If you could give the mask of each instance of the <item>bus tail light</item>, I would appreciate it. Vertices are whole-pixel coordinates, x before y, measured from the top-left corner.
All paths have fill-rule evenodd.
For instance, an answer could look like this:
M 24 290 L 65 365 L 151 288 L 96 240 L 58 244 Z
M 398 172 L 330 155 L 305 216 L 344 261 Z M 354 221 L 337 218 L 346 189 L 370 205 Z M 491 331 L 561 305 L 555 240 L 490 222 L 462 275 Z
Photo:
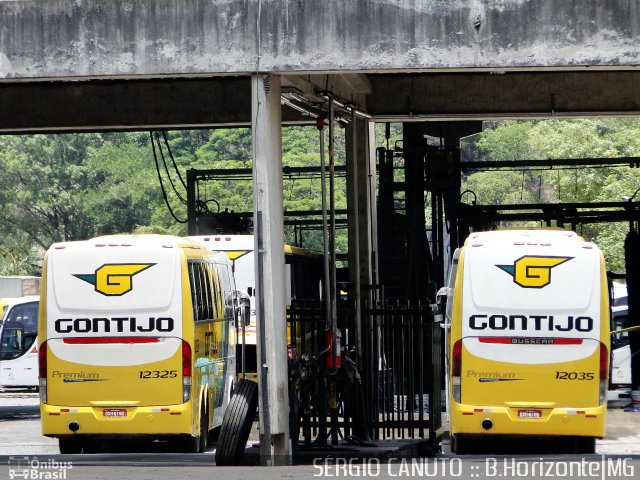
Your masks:
M 47 343 L 45 340 L 40 346 L 38 353 L 39 371 L 39 388 L 40 398 L 43 403 L 47 403 Z
M 462 338 L 454 344 L 452 351 L 451 378 L 452 376 L 452 393 L 454 401 L 461 403 L 461 370 L 462 348 Z
M 609 365 L 609 355 L 608 350 L 605 344 L 600 343 L 600 355 L 599 378 L 600 382 L 599 389 L 599 404 L 601 405 L 606 402 L 608 387 Z
M 183 382 L 183 403 L 186 403 L 190 399 L 192 382 L 192 355 L 191 348 L 188 342 L 182 340 L 182 374 Z

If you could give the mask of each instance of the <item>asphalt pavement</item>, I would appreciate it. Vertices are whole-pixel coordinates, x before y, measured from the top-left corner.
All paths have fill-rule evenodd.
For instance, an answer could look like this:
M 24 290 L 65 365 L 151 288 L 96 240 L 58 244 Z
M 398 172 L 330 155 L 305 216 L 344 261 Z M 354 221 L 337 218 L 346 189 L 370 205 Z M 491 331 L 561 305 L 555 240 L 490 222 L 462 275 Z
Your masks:
M 155 479 L 249 479 L 269 480 L 273 479 L 359 476 L 381 478 L 436 476 L 440 478 L 495 478 L 575 477 L 607 479 L 640 477 L 640 413 L 623 411 L 627 400 L 611 400 L 608 412 L 606 438 L 597 442 L 596 455 L 579 456 L 555 455 L 533 455 L 525 451 L 512 455 L 472 455 L 459 458 L 450 454 L 447 440 L 443 445 L 443 452 L 435 458 L 400 460 L 390 463 L 374 460 L 356 460 L 342 459 L 335 454 L 314 461 L 311 465 L 276 467 L 215 467 L 214 450 L 213 445 L 205 454 L 182 454 L 166 452 L 161 445 L 135 445 L 97 454 L 74 456 L 59 455 L 57 441 L 41 435 L 40 428 L 38 396 L 36 392 L 0 392 L 0 478 L 34 478 L 87 479 Z M 542 475 L 533 471 L 544 469 L 546 462 L 561 470 Z M 563 466 L 575 468 L 581 463 L 586 472 L 564 471 Z M 254 424 L 250 444 L 255 443 L 257 428 Z M 212 476 L 211 468 L 215 468 L 215 477 Z

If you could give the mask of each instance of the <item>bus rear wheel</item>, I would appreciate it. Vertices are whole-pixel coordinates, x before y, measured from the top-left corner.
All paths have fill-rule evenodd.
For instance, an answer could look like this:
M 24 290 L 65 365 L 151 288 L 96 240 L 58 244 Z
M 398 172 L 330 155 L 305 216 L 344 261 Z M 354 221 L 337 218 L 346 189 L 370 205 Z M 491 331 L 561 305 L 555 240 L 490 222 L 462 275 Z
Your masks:
M 469 453 L 469 439 L 459 434 L 451 435 L 450 442 L 451 452 L 458 455 L 463 455 Z
M 182 453 L 200 453 L 200 436 L 195 437 L 190 435 L 181 435 L 176 437 L 175 437 L 171 443 L 173 447 L 172 450 Z
M 208 446 L 209 430 L 208 431 L 209 419 L 208 414 L 206 410 L 202 408 L 200 419 L 200 447 L 199 445 L 200 452 L 205 452 Z
M 243 379 L 238 382 L 225 412 L 220 430 L 215 456 L 217 465 L 239 465 L 242 459 L 258 404 L 258 384 L 249 380 Z
M 596 439 L 593 437 L 577 437 L 575 440 L 575 450 L 577 454 L 595 454 L 596 448 Z
M 61 454 L 78 454 L 82 453 L 83 445 L 79 439 L 75 438 L 59 438 L 59 449 Z

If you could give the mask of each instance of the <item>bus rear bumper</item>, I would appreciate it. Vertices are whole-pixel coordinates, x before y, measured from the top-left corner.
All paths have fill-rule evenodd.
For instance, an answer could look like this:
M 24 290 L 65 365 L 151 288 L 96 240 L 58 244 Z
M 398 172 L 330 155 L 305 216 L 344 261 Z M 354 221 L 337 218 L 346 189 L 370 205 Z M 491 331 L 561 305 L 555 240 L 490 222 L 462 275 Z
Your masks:
M 605 427 L 606 405 L 589 408 L 576 408 L 496 407 L 476 406 L 461 404 L 455 404 L 450 410 L 450 422 L 451 434 L 514 435 L 546 435 L 569 436 L 585 436 L 599 438 L 603 438 L 605 433 Z
M 141 435 L 164 436 L 184 434 L 192 435 L 191 402 L 183 404 L 173 405 L 134 407 L 65 407 L 41 404 L 42 435 L 56 437 L 75 435 L 109 436 L 114 435 Z

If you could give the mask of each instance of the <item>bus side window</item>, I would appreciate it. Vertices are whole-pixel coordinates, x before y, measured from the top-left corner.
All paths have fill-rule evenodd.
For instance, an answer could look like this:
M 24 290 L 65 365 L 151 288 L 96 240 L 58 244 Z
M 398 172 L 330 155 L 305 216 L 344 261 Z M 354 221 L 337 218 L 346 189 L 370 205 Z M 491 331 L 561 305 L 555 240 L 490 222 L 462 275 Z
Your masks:
M 446 305 L 445 314 L 446 324 L 451 325 L 452 318 L 453 314 L 454 292 L 455 288 L 459 257 L 459 249 L 456 249 L 453 256 L 451 269 L 449 274 L 448 289 L 447 287 Z
M 12 308 L 8 314 L 2 330 L 2 336 L 0 340 L 0 345 L 2 359 L 10 359 L 17 358 L 31 349 L 37 335 L 37 327 L 38 303 L 26 303 L 28 304 L 17 305 Z
M 219 289 L 220 278 L 218 270 L 215 264 L 211 264 L 211 285 L 213 300 L 213 305 L 215 318 L 218 319 L 221 312 Z
M 219 270 L 220 276 L 221 281 L 222 293 L 224 300 L 224 319 L 229 320 L 234 318 L 233 311 L 234 313 L 234 292 L 231 285 L 230 274 L 226 265 L 221 265 Z
M 214 275 L 213 273 L 214 267 L 209 263 L 203 263 L 203 272 L 204 292 L 206 296 L 206 312 L 207 310 L 206 319 L 216 319 L 215 296 L 213 285 L 213 279 Z
M 213 318 L 219 319 L 222 311 L 220 304 L 221 300 L 219 293 L 220 276 L 217 265 L 214 263 L 210 264 L 211 277 L 211 281 L 210 285 L 212 297 Z
M 15 321 L 10 324 L 5 325 L 2 331 L 2 335 L 0 341 L 0 352 L 1 350 L 0 360 L 9 360 L 17 358 L 25 352 L 24 331 L 24 326 L 18 322 Z
M 212 303 L 213 299 L 212 297 L 210 273 L 209 270 L 209 265 L 206 263 L 200 263 L 201 294 L 202 300 L 202 316 L 201 320 L 206 320 L 214 318 Z
M 191 292 L 193 315 L 194 321 L 197 321 L 199 318 L 199 303 L 198 292 L 199 290 L 197 276 L 197 264 L 194 262 L 189 262 L 188 267 L 189 276 L 189 280 Z

